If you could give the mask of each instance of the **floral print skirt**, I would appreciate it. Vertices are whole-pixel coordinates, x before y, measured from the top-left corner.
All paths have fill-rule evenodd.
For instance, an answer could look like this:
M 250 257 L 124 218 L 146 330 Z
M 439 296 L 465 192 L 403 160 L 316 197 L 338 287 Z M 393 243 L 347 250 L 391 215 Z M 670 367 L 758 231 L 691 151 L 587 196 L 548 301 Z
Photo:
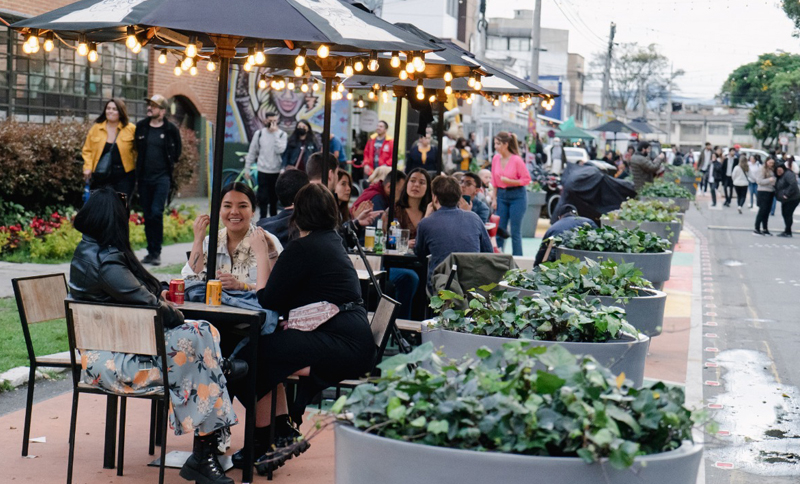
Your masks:
M 184 325 L 165 331 L 170 397 L 170 408 L 169 423 L 177 435 L 194 432 L 206 434 L 221 428 L 235 425 L 238 420 L 232 408 L 225 377 L 219 365 L 221 354 L 219 345 L 220 337 L 217 329 L 207 321 L 186 320 Z M 104 351 L 82 351 L 81 355 L 82 377 L 84 383 L 122 394 L 143 395 L 156 393 L 163 383 L 159 359 L 130 354 Z

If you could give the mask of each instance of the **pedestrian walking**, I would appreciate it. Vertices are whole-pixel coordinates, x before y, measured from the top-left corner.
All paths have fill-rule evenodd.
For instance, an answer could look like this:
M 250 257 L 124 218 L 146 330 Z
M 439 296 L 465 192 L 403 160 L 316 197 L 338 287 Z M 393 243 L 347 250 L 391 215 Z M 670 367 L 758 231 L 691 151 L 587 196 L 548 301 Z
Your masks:
M 756 174 L 758 170 L 760 170 L 763 165 L 760 155 L 756 154 L 750 156 L 748 162 L 748 169 L 747 176 L 749 181 L 750 203 L 750 209 L 754 208 L 754 200 L 756 197 L 757 191 Z
M 737 208 L 740 215 L 742 212 L 742 208 L 746 200 L 749 183 L 748 172 L 749 169 L 746 155 L 741 155 L 737 166 L 733 169 L 732 176 L 732 181 L 737 197 Z
M 784 220 L 785 228 L 783 233 L 778 234 L 779 237 L 792 237 L 792 232 L 793 214 L 795 210 L 800 202 L 800 189 L 797 182 L 797 175 L 783 163 L 777 163 L 775 171 L 777 176 L 776 189 L 776 199 L 781 202 L 781 212 Z
M 730 148 L 728 155 L 722 162 L 723 178 L 722 177 L 724 195 L 725 199 L 724 206 L 729 207 L 731 203 L 734 189 L 732 174 L 733 170 L 738 162 L 737 154 L 735 148 Z
M 708 172 L 711 162 L 711 155 L 714 153 L 711 148 L 711 143 L 706 142 L 703 151 L 701 152 L 697 161 L 698 163 L 699 170 L 702 174 L 701 188 L 704 193 L 708 191 L 708 178 L 709 174 Z
M 496 153 L 492 160 L 492 183 L 496 190 L 496 198 L 493 203 L 493 208 L 500 217 L 499 228 L 507 231 L 510 222 L 513 256 L 523 256 L 521 228 L 527 205 L 527 185 L 532 181 L 525 163 L 519 155 L 519 150 L 516 135 L 506 132 L 499 132 L 494 139 L 494 145 Z M 502 249 L 504 242 L 503 238 L 497 237 L 498 246 Z
M 148 99 L 147 117 L 136 124 L 136 147 L 138 154 L 136 166 L 136 176 L 138 184 L 139 200 L 143 210 L 148 254 L 141 261 L 147 264 L 160 265 L 160 257 L 163 238 L 163 220 L 164 212 L 172 185 L 172 178 L 174 167 L 180 156 L 182 149 L 180 132 L 177 126 L 165 119 L 168 103 L 164 96 L 157 94 Z
M 708 170 L 708 187 L 710 188 L 712 201 L 712 207 L 715 207 L 717 202 L 716 192 L 722 178 L 723 171 L 722 169 L 722 165 L 716 153 L 712 153 L 711 160 Z
M 133 195 L 135 184 L 135 171 L 136 165 L 134 145 L 135 132 L 136 126 L 129 122 L 126 106 L 122 100 L 117 98 L 112 98 L 106 102 L 103 112 L 96 119 L 88 133 L 82 151 L 84 181 L 90 183 L 90 188 L 94 190 L 110 185 L 118 192 L 123 193 L 129 198 Z
M 250 180 L 250 172 L 252 164 L 256 162 L 257 172 L 257 198 L 260 218 L 277 215 L 278 206 L 278 198 L 275 186 L 282 167 L 282 155 L 287 148 L 288 135 L 278 127 L 278 114 L 274 112 L 268 112 L 265 117 L 265 126 L 257 131 L 253 136 L 245 161 L 245 168 L 244 175 L 245 179 Z
M 282 156 L 282 169 L 293 168 L 305 171 L 305 166 L 311 154 L 315 153 L 321 150 L 321 145 L 309 122 L 305 120 L 299 120 L 294 131 L 287 141 L 287 146 Z
M 775 159 L 768 158 L 761 169 L 756 171 L 756 182 L 758 186 L 757 196 L 758 212 L 756 217 L 754 235 L 772 235 L 768 229 L 769 212 L 775 199 L 775 191 L 776 177 L 774 168 L 775 166 Z

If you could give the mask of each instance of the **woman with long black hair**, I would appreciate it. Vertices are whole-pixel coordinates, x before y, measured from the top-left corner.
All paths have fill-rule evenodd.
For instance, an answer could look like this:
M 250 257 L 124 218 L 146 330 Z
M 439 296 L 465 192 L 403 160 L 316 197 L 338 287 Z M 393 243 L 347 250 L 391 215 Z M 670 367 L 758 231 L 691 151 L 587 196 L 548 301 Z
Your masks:
M 287 147 L 282 156 L 282 168 L 291 167 L 305 171 L 305 166 L 310 156 L 315 153 L 321 150 L 321 145 L 309 122 L 305 120 L 299 120 L 296 125 L 296 129 L 289 138 L 287 143 Z
M 800 189 L 798 185 L 797 177 L 793 171 L 783 163 L 778 163 L 776 167 L 777 180 L 775 189 L 776 199 L 781 202 L 781 211 L 785 225 L 784 231 L 777 236 L 781 237 L 792 237 L 793 214 L 795 210 L 800 202 Z
M 77 300 L 153 306 L 157 306 L 164 324 L 170 379 L 170 412 L 169 423 L 177 435 L 194 434 L 194 451 L 179 473 L 183 478 L 203 484 L 233 484 L 233 480 L 227 477 L 217 458 L 219 443 L 230 427 L 238 422 L 227 391 L 227 378 L 238 378 L 247 373 L 247 364 L 237 360 L 229 361 L 221 358 L 218 330 L 206 321 L 184 320 L 182 313 L 167 301 L 160 282 L 146 271 L 133 252 L 129 240 L 127 197 L 108 186 L 94 192 L 75 218 L 74 227 L 84 235 L 74 254 L 70 269 L 70 296 Z M 162 385 L 161 359 L 125 353 L 86 350 L 81 352 L 83 382 L 101 388 L 133 394 L 146 394 L 154 391 Z

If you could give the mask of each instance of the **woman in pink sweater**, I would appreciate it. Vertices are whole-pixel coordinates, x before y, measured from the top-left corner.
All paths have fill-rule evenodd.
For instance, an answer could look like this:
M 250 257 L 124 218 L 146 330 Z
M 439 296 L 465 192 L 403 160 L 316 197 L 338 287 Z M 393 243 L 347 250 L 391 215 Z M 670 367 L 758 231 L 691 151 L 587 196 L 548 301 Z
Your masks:
M 513 255 L 522 256 L 522 243 L 521 228 L 527 205 L 527 185 L 532 181 L 525 163 L 519 154 L 517 138 L 513 133 L 499 132 L 494 139 L 494 144 L 496 153 L 492 160 L 492 180 L 496 193 L 493 208 L 500 218 L 499 227 L 507 232 L 510 221 Z M 497 241 L 498 245 L 502 250 L 504 243 L 504 239 L 498 236 Z

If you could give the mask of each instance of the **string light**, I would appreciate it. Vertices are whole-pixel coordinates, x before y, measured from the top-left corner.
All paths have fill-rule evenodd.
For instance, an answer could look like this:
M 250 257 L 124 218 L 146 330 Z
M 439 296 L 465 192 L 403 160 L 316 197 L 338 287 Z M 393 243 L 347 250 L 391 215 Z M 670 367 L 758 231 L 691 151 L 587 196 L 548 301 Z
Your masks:
M 297 66 L 301 66 L 305 65 L 306 61 L 306 55 L 307 51 L 304 47 L 295 59 L 295 63 Z
M 294 69 L 294 75 L 297 77 L 302 77 L 304 73 L 303 67 L 299 66 L 296 66 Z
M 493 105 L 496 107 L 500 106 L 500 100 L 496 99 L 493 101 Z
M 192 58 L 185 56 L 184 57 L 181 63 L 181 67 L 183 71 L 187 71 L 192 65 Z
M 545 99 L 543 99 L 541 103 L 541 106 L 546 109 L 548 105 L 548 101 Z
M 449 84 L 451 83 L 447 83 L 445 87 L 444 91 L 446 95 L 451 95 L 453 94 L 453 90 L 451 85 Z
M 292 91 L 294 91 L 296 86 L 294 80 L 295 79 L 290 79 L 288 83 L 287 84 L 287 88 Z
M 198 72 L 197 65 L 197 60 L 196 58 L 192 58 L 192 64 L 189 70 L 191 76 L 196 76 Z
M 470 75 L 468 79 L 468 86 L 472 88 L 474 87 L 476 81 L 474 73 L 470 73 Z
M 267 88 L 268 83 L 266 78 L 267 77 L 262 75 L 260 79 L 259 78 L 258 87 L 263 90 Z
M 399 52 L 395 51 L 396 52 L 392 52 L 392 54 L 390 62 L 391 67 L 396 68 L 400 67 L 400 61 Z
M 381 86 L 378 83 L 374 83 L 372 87 L 372 90 L 376 91 L 380 90 Z
M 408 74 L 411 74 L 415 72 L 416 70 L 415 65 L 414 67 L 413 61 L 409 61 L 406 63 L 405 70 Z
M 482 88 L 482 84 L 480 80 L 476 80 L 474 86 L 473 86 L 476 91 L 480 91 Z
M 341 93 L 344 92 L 345 89 L 344 84 L 339 84 L 336 86 L 336 90 Z
M 368 63 L 367 68 L 370 72 L 374 72 L 378 70 L 379 66 L 378 57 L 378 55 L 376 51 L 372 51 L 370 55 L 370 58 Z
M 181 75 L 183 71 L 181 62 L 180 60 L 176 60 L 176 64 L 173 71 L 175 76 L 179 76 Z
M 87 56 L 89 51 L 87 42 L 85 34 L 81 34 L 79 38 L 79 42 L 78 46 L 77 51 L 80 56 Z
M 429 102 L 432 103 L 434 103 L 436 101 L 436 97 L 435 95 L 431 95 L 429 98 Z
M 356 72 L 362 72 L 364 68 L 364 63 L 362 59 L 358 58 L 355 61 L 353 66 Z
M 256 51 L 254 57 L 255 63 L 258 65 L 263 65 L 266 61 L 266 57 L 264 53 L 264 48 L 263 43 L 259 42 L 256 47 Z
M 352 100 L 353 98 L 353 93 L 350 91 L 348 91 L 346 97 L 348 100 Z
M 166 49 L 162 49 L 160 52 L 158 59 L 158 63 L 164 65 L 167 61 L 167 53 Z
M 503 94 L 502 97 L 502 101 L 505 103 L 509 101 L 509 95 L 507 94 Z
M 363 108 L 365 104 L 363 99 L 364 98 L 360 96 L 358 100 L 357 105 L 359 108 Z
M 45 33 L 44 50 L 47 52 L 51 52 L 54 48 L 54 33 L 49 31 L 46 35 Z
M 466 99 L 466 103 L 470 105 L 474 102 L 473 101 L 471 97 L 469 97 Z
M 388 102 L 389 98 L 388 93 L 389 92 L 384 89 L 382 89 L 381 92 L 381 96 L 384 103 Z
M 255 50 L 253 47 L 249 47 L 247 53 L 248 51 L 247 59 L 246 57 L 246 62 L 252 65 L 256 65 L 255 58 Z
M 89 44 L 89 51 L 87 55 L 87 58 L 89 62 L 95 62 L 98 60 L 98 56 L 97 47 L 96 43 L 93 42 Z
M 317 84 L 316 80 L 315 80 L 312 85 L 312 91 L 317 92 L 319 89 L 320 88 L 318 82 Z
M 348 59 L 345 64 L 344 70 L 343 74 L 347 77 L 352 77 L 354 74 L 354 69 L 352 63 L 352 59 Z
M 142 48 L 142 44 L 138 42 L 137 43 L 132 50 L 132 51 L 134 54 L 138 54 L 141 52 Z
M 322 58 L 326 58 L 330 55 L 330 50 L 328 46 L 324 44 L 323 44 L 318 47 L 317 52 L 318 57 Z
M 368 98 L 371 100 L 375 100 L 376 96 L 374 91 L 370 91 L 368 94 Z
M 134 26 L 127 26 L 127 35 L 126 44 L 129 49 L 133 50 L 138 42 L 136 35 Z
M 444 81 L 448 83 L 452 82 L 453 78 L 452 69 L 451 71 L 451 66 L 448 65 L 445 72 L 443 77 Z
M 409 75 L 406 70 L 401 70 L 399 74 L 399 79 L 402 80 L 407 80 L 409 77 Z
M 307 93 L 309 89 L 308 80 L 306 79 L 304 79 L 302 84 L 301 85 L 300 89 L 303 93 Z
M 244 71 L 249 72 L 252 70 L 253 65 L 248 62 L 245 62 L 245 63 L 243 66 Z
M 424 72 L 426 65 L 424 59 L 424 54 L 416 54 L 413 59 L 413 63 L 414 67 L 417 72 Z
M 216 70 L 216 63 L 218 59 L 216 55 L 213 55 L 207 64 L 207 71 L 212 72 Z
M 419 100 L 423 100 L 425 99 L 425 95 L 424 92 L 419 92 L 416 94 L 416 98 Z
M 416 92 L 419 93 L 423 93 L 424 91 L 423 80 L 421 79 L 419 79 L 416 88 Z
M 197 54 L 197 40 L 196 36 L 191 36 L 187 44 L 185 49 L 185 53 L 187 57 L 194 58 Z

